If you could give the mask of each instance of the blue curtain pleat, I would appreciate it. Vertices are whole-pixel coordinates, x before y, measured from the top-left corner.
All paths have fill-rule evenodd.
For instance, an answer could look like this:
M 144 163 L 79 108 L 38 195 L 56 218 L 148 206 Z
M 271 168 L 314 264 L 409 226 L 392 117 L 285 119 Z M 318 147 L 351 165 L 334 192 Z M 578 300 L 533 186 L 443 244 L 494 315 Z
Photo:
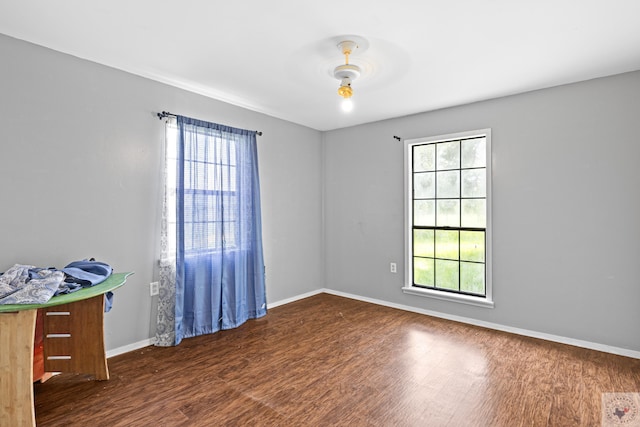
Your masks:
M 264 316 L 266 312 L 266 302 L 256 138 L 254 132 L 178 116 L 177 121 L 178 130 L 176 199 L 177 219 L 175 335 L 175 345 L 185 338 L 237 327 L 249 319 Z

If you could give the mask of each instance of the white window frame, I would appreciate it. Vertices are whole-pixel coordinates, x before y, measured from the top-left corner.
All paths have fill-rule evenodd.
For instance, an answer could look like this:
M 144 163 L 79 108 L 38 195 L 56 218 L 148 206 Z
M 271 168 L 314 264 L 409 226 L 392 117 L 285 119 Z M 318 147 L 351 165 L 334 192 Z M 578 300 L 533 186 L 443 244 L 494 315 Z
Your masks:
M 407 140 L 404 141 L 404 158 L 405 222 L 404 226 L 405 234 L 405 284 L 402 289 L 404 293 L 414 295 L 448 301 L 473 305 L 488 308 L 494 308 L 492 288 L 492 217 L 491 213 L 492 199 L 492 185 L 491 128 Z M 486 136 L 486 222 L 485 265 L 485 296 L 482 297 L 424 288 L 413 285 L 413 249 L 412 245 L 413 207 L 413 178 L 412 147 L 421 144 L 443 142 L 451 140 L 470 138 L 480 136 Z

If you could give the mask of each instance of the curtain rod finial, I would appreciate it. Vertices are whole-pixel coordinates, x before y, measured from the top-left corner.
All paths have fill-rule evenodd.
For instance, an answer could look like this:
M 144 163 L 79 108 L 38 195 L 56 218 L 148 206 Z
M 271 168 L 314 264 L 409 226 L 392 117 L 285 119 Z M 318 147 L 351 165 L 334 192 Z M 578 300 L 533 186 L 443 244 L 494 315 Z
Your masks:
M 168 117 L 175 117 L 175 115 L 167 111 L 163 111 L 161 112 L 156 114 L 159 119 L 161 120 Z
M 394 135 L 393 138 L 399 141 L 401 141 L 401 137 L 397 136 Z

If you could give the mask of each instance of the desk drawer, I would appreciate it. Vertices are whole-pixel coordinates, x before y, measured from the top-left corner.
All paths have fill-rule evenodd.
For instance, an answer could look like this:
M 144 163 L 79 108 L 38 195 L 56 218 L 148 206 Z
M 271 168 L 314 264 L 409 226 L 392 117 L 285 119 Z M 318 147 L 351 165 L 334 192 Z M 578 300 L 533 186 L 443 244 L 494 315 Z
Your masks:
M 92 373 L 98 379 L 108 379 L 108 373 L 106 366 L 103 326 L 104 294 L 96 297 L 72 303 L 45 308 L 44 317 L 44 367 L 47 372 L 61 372 Z

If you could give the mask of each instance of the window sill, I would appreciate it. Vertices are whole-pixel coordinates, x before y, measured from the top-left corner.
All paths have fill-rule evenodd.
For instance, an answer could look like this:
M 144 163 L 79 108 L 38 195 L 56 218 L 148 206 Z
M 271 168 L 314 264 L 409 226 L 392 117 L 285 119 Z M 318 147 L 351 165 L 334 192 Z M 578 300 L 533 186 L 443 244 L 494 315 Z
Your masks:
M 473 296 L 450 293 L 415 287 L 402 287 L 403 293 L 424 297 L 432 298 L 447 301 L 466 304 L 486 308 L 494 308 L 494 302 L 486 298 L 474 297 Z

